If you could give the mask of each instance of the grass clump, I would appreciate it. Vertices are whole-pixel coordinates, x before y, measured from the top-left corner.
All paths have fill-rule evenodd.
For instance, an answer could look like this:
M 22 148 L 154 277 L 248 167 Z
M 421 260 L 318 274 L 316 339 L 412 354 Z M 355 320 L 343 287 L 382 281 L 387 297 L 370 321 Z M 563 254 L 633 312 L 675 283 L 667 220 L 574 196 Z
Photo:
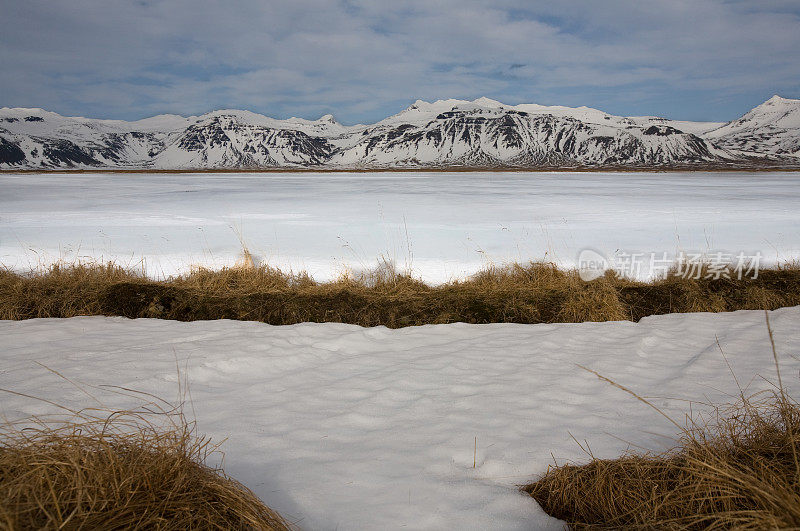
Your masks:
M 103 410 L 83 410 L 73 420 L 57 422 L 36 418 L 21 423 L 7 423 L 0 428 L 0 529 L 167 529 L 284 530 L 290 527 L 278 514 L 263 504 L 250 490 L 206 463 L 208 456 L 217 449 L 207 439 L 195 437 L 191 425 L 171 410 L 154 413 L 151 407 L 140 411 L 114 412 Z
M 524 487 L 549 515 L 566 521 L 575 529 L 617 529 L 621 528 L 660 529 L 800 529 L 800 472 L 795 459 L 800 447 L 800 409 L 796 404 L 775 399 L 758 405 L 749 403 L 729 412 L 716 426 L 690 430 L 675 450 L 660 454 L 634 454 L 615 459 L 595 459 L 585 465 L 552 466 L 540 480 Z
M 87 315 L 115 315 L 133 318 L 147 317 L 189 321 L 221 318 L 260 321 L 276 325 L 306 322 L 335 322 L 395 328 L 405 326 L 456 322 L 477 323 L 537 323 L 630 320 L 636 321 L 648 315 L 705 311 L 715 312 L 800 305 L 800 267 L 790 266 L 761 270 L 757 278 L 686 279 L 674 270 L 664 278 L 641 283 L 609 273 L 592 281 L 583 281 L 576 270 L 563 270 L 553 264 L 536 262 L 488 268 L 469 278 L 432 287 L 385 264 L 368 273 L 344 276 L 331 282 L 317 283 L 305 273 L 287 273 L 249 260 L 236 267 L 217 270 L 198 269 L 189 274 L 158 281 L 113 265 L 61 265 L 29 274 L 0 271 L 0 320 Z
M 741 393 L 741 403 L 718 408 L 708 422 L 690 421 L 676 447 L 664 453 L 631 453 L 616 459 L 593 459 L 583 465 L 568 464 L 551 466 L 538 481 L 522 487 L 550 515 L 565 521 L 575 529 L 800 529 L 800 405 L 784 393 L 779 370 L 777 390 L 767 398 L 746 397 Z M 633 395 L 648 404 L 646 399 Z M 632 394 L 629 390 L 610 382 Z

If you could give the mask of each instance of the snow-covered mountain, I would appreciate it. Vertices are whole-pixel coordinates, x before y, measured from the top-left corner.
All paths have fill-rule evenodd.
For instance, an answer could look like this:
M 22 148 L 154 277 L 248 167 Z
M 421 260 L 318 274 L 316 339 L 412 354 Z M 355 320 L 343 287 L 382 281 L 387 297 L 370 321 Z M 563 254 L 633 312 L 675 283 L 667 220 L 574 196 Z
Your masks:
M 707 133 L 706 137 L 717 145 L 741 156 L 760 157 L 791 157 L 800 158 L 800 100 L 782 98 L 776 95 L 739 118 Z
M 473 101 L 443 100 L 432 103 L 418 101 L 402 112 L 366 128 L 355 140 L 332 154 L 331 163 L 350 165 L 436 165 L 457 164 L 475 166 L 609 165 L 613 164 L 644 165 L 711 161 L 727 157 L 727 153 L 717 149 L 692 133 L 685 133 L 664 120 L 643 118 L 634 119 L 613 116 L 591 108 L 548 107 L 537 105 L 507 106 L 486 97 Z
M 164 115 L 133 122 L 66 117 L 40 109 L 0 108 L 0 169 L 85 167 L 174 169 L 330 166 L 335 167 L 432 167 L 457 165 L 482 167 L 641 166 L 732 164 L 764 160 L 773 164 L 800 165 L 800 101 L 774 97 L 731 123 L 673 121 L 656 117 L 619 117 L 586 107 L 575 108 L 529 104 L 510 106 L 484 97 L 471 101 L 457 100 L 417 101 L 402 112 L 371 125 L 343 126 L 328 114 L 315 121 L 294 118 L 280 120 L 241 110 L 222 110 L 191 117 Z

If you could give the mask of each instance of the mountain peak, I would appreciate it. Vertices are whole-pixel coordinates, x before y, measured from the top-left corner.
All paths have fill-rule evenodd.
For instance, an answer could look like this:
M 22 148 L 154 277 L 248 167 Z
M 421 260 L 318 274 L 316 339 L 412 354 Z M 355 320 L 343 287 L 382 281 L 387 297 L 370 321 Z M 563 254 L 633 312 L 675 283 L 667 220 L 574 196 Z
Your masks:
M 496 108 L 497 107 L 503 107 L 504 104 L 496 100 L 494 100 L 484 96 L 476 99 L 472 101 L 472 103 L 483 106 L 488 107 Z
M 788 105 L 800 104 L 800 99 L 795 99 L 785 98 L 780 96 L 776 94 L 758 106 L 764 106 L 783 105 L 790 104 Z
M 771 116 L 777 119 L 782 118 L 788 115 L 793 115 L 797 116 L 800 111 L 800 99 L 794 99 L 784 98 L 774 94 L 773 96 L 744 115 L 742 118 L 752 118 L 758 116 Z M 795 127 L 800 124 L 794 124 Z
M 326 123 L 335 124 L 337 123 L 333 115 L 331 114 L 325 114 L 318 119 L 317 122 L 321 122 Z

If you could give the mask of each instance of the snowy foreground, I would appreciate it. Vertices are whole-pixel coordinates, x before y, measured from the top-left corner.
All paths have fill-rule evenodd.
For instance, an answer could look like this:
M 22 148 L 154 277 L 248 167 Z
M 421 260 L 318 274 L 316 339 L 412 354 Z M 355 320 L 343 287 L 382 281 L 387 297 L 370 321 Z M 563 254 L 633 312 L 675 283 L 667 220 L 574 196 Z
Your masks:
M 188 271 L 195 265 L 214 267 L 234 264 L 242 253 L 241 239 L 262 262 L 288 270 L 307 270 L 316 280 L 326 281 L 349 269 L 372 269 L 381 256 L 428 282 L 437 283 L 463 277 L 492 264 L 546 260 L 567 267 L 574 265 L 582 249 L 593 249 L 610 258 L 615 252 L 644 254 L 643 270 L 624 273 L 647 277 L 648 257 L 681 252 L 763 255 L 762 265 L 800 258 L 800 172 L 731 173 L 597 173 L 475 172 L 465 173 L 373 173 L 163 174 L 0 174 L 0 265 L 23 271 L 60 260 L 111 261 L 134 267 L 142 266 L 154 277 Z
M 307 324 L 279 327 L 250 322 L 218 321 L 183 323 L 157 320 L 91 317 L 0 322 L 0 386 L 75 407 L 94 405 L 84 393 L 37 363 L 85 385 L 118 385 L 171 398 L 177 394 L 176 360 L 187 369 L 199 430 L 225 442 L 225 470 L 257 492 L 267 503 L 304 529 L 560 529 L 560 523 L 546 516 L 532 499 L 519 493 L 516 487 L 544 473 L 552 459 L 587 459 L 571 437 L 588 442 L 596 457 L 614 457 L 633 445 L 659 451 L 673 443 L 674 427 L 651 409 L 575 365 L 580 363 L 648 397 L 677 420 L 689 411 L 709 411 L 701 402 L 727 403 L 739 391 L 717 347 L 717 339 L 747 393 L 769 388 L 775 374 L 763 311 L 744 311 L 722 314 L 677 314 L 644 318 L 640 323 L 624 322 L 535 325 L 434 325 L 393 330 L 337 324 Z M 785 383 L 795 395 L 800 389 L 800 306 L 770 312 Z M 0 413 L 9 418 L 53 412 L 51 405 L 12 395 L 2 395 Z M 137 402 L 99 389 L 91 389 L 108 407 L 131 407 Z M 477 460 L 473 469 L 473 451 L 477 436 Z

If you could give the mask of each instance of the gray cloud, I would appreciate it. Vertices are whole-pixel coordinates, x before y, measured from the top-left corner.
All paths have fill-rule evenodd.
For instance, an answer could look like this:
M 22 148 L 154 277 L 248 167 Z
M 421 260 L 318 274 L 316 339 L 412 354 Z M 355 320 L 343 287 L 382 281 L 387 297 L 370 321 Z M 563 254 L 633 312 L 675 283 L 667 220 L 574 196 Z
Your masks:
M 800 97 L 800 7 L 794 2 L 776 0 L 763 2 L 707 0 L 530 2 L 513 0 L 416 0 L 388 3 L 359 0 L 342 1 L 82 0 L 59 2 L 1 0 L 5 23 L 0 38 L 0 105 L 44 107 L 61 113 L 133 119 L 161 112 L 195 114 L 222 107 L 244 108 L 278 117 L 299 116 L 311 118 L 333 111 L 342 122 L 373 121 L 395 112 L 415 99 L 492 97 L 501 101 L 593 106 L 621 114 L 659 114 L 688 119 L 730 119 L 777 92 L 788 97 Z

